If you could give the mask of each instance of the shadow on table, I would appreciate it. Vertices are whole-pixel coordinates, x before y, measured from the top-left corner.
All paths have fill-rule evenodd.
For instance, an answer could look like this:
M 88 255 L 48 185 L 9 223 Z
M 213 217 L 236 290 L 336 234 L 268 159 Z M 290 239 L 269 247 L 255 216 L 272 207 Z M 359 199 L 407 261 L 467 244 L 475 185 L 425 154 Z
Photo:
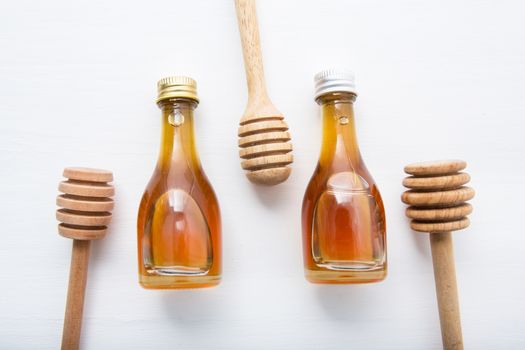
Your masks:
M 220 318 L 220 316 L 225 310 L 224 303 L 220 300 L 219 295 L 211 288 L 205 288 L 201 289 L 195 289 L 171 291 L 162 291 L 163 295 L 160 299 L 162 303 L 163 309 L 168 316 L 173 322 L 183 324 L 191 324 L 203 319 Z
M 377 292 L 378 285 L 372 284 L 364 284 L 362 285 L 316 285 L 316 294 L 319 304 L 322 308 L 327 316 L 335 320 L 354 322 L 358 323 L 365 319 L 369 319 L 374 317 L 378 314 L 377 305 L 369 305 L 376 298 L 384 298 L 384 294 Z M 382 302 L 378 300 L 378 304 Z

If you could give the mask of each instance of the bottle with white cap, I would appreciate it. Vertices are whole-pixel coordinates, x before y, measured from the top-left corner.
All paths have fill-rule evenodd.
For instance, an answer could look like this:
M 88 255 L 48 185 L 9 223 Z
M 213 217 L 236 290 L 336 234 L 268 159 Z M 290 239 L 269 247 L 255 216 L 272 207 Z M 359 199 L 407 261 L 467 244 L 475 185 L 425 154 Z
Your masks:
M 323 118 L 323 137 L 320 157 L 315 171 L 306 190 L 303 202 L 302 221 L 304 261 L 306 278 L 312 283 L 363 283 L 380 281 L 386 277 L 387 269 L 386 246 L 386 225 L 383 203 L 376 184 L 366 167 L 360 153 L 356 137 L 353 105 L 357 97 L 353 74 L 346 71 L 330 69 L 322 71 L 315 76 L 315 100 L 321 106 Z

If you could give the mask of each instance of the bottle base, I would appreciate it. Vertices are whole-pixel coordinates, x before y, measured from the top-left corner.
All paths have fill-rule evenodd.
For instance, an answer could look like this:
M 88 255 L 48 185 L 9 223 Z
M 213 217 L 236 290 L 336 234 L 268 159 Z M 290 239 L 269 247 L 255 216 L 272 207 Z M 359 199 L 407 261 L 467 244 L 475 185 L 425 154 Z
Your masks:
M 379 282 L 385 279 L 387 274 L 386 268 L 366 271 L 356 271 L 320 270 L 305 269 L 305 277 L 309 282 L 317 284 L 355 284 Z
M 141 275 L 139 278 L 139 284 L 146 289 L 187 289 L 206 288 L 215 286 L 219 284 L 221 280 L 221 276 L 145 276 Z

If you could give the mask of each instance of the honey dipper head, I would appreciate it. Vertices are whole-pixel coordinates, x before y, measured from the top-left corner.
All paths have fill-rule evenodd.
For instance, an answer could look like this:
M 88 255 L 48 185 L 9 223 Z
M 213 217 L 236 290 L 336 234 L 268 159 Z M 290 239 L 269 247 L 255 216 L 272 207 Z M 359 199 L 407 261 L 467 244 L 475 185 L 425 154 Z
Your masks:
M 114 205 L 113 201 L 110 197 L 114 195 L 114 190 L 113 186 L 107 183 L 113 181 L 113 176 L 111 172 L 106 170 L 85 168 L 65 168 L 63 174 L 67 180 L 60 182 L 58 187 L 59 191 L 64 193 L 57 196 L 56 203 L 61 208 L 57 210 L 56 215 L 57 220 L 61 222 L 58 227 L 59 234 L 72 239 L 85 240 L 100 239 L 104 237 L 107 231 L 107 226 L 111 219 L 111 211 Z
M 408 165 L 404 169 L 406 173 L 412 175 L 404 179 L 403 185 L 410 189 L 402 194 L 402 201 L 410 206 L 406 209 L 406 215 L 412 219 L 411 228 L 416 231 L 425 232 L 447 232 L 467 228 L 470 222 L 467 217 L 472 211 L 472 206 L 465 202 L 473 198 L 475 193 L 472 188 L 464 186 L 469 182 L 470 178 L 468 174 L 460 171 L 466 168 L 466 162 L 459 160 L 446 160 L 439 161 L 416 163 Z
M 271 105 L 255 115 L 251 114 L 245 114 L 245 116 L 241 121 L 238 131 L 239 140 L 238 143 L 240 149 L 239 154 L 242 160 L 241 165 L 243 169 L 247 170 L 247 176 L 250 181 L 257 184 L 266 185 L 275 185 L 285 181 L 289 176 L 291 172 L 290 164 L 293 162 L 292 149 L 292 144 L 289 142 L 291 138 L 288 131 L 288 127 L 282 115 Z M 260 112 L 268 112 L 272 115 L 270 116 Z M 245 117 L 251 115 L 250 118 Z

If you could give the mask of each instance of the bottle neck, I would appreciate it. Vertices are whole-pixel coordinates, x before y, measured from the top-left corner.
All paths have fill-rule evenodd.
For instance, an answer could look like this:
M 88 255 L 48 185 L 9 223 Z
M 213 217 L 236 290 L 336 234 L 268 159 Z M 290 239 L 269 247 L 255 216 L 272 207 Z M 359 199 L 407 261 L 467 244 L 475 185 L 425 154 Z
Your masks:
M 353 168 L 353 164 L 360 160 L 360 154 L 355 131 L 353 103 L 354 103 L 356 96 L 350 93 L 331 93 L 318 98 L 317 102 L 321 105 L 323 120 L 323 137 L 321 153 L 319 162 L 325 164 L 337 164 L 344 167 L 348 165 Z
M 197 104 L 195 101 L 187 99 L 169 99 L 158 103 L 162 111 L 162 127 L 160 152 L 158 162 L 158 166 L 162 168 L 179 167 L 190 167 L 199 164 L 198 157 L 194 141 L 193 118 L 193 113 Z

